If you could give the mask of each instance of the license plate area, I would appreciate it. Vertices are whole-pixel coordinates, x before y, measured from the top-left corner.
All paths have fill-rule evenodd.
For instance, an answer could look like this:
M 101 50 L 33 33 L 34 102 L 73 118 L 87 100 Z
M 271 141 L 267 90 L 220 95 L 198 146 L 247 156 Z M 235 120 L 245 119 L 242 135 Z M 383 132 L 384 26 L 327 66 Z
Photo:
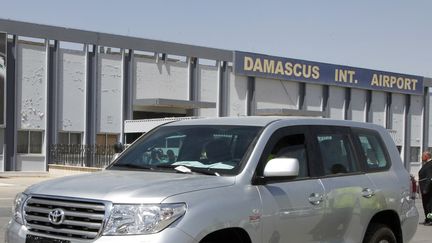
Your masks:
M 27 234 L 25 243 L 70 243 L 70 241 L 68 240 L 63 240 L 50 238 L 38 236 L 32 235 L 28 235 Z

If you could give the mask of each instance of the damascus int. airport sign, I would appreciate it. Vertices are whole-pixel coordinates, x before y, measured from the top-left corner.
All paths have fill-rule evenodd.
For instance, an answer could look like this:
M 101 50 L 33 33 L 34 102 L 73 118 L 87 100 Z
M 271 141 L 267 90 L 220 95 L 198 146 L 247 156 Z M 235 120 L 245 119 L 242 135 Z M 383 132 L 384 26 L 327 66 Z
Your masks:
M 396 73 L 373 70 L 323 63 L 287 58 L 244 52 L 236 51 L 234 55 L 234 71 L 236 75 L 241 75 L 274 79 L 296 81 L 319 84 L 332 85 L 356 88 L 410 94 L 423 95 L 423 77 Z

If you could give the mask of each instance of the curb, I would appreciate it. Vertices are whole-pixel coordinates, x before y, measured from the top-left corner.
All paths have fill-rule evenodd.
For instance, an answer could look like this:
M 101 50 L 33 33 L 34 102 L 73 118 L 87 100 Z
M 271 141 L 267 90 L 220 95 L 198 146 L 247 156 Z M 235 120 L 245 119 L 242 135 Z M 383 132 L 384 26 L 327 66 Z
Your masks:
M 49 170 L 53 169 L 67 171 L 72 171 L 89 172 L 95 172 L 103 170 L 101 169 L 103 168 L 91 167 L 81 167 L 75 166 L 59 165 L 55 165 L 51 164 L 47 166 L 49 166 Z

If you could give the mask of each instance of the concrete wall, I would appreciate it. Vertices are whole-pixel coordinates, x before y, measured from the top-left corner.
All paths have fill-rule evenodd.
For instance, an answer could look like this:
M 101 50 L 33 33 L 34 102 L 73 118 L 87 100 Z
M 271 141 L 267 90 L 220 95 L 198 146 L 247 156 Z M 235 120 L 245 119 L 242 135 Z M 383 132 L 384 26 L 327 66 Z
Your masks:
M 150 59 L 138 57 L 134 59 L 134 68 L 135 72 L 134 79 L 135 88 L 134 89 L 134 99 L 157 98 L 175 99 L 184 100 L 188 100 L 188 65 L 184 62 L 169 62 L 164 63 L 160 61 L 156 63 L 154 59 Z
M 386 123 L 386 108 L 387 98 L 386 93 L 377 91 L 372 91 L 372 102 L 370 107 L 371 111 L 371 119 L 372 123 L 385 127 Z
M 393 118 L 391 124 L 392 122 L 392 130 L 396 130 L 395 141 L 396 145 L 401 146 L 403 146 L 404 140 L 404 130 L 405 132 L 404 124 L 405 126 L 404 120 L 405 114 L 404 116 L 405 108 L 405 95 L 401 94 L 392 94 L 392 103 L 390 112 L 392 113 Z
M 85 128 L 85 104 L 86 96 L 85 92 L 86 84 L 86 68 L 85 53 L 81 51 L 76 51 L 61 49 L 60 52 L 60 60 L 58 72 L 58 90 L 59 104 L 58 102 L 59 112 L 58 123 L 59 131 L 64 131 L 83 132 Z
M 366 120 L 366 94 L 367 94 L 366 90 L 356 89 L 351 89 L 351 100 L 350 105 L 351 119 L 355 121 L 365 122 Z
M 0 128 L 0 172 L 3 172 L 4 170 L 4 158 L 3 160 L 4 154 L 4 148 L 5 150 L 4 141 L 4 128 Z
M 412 95 L 411 98 L 411 104 L 410 108 L 411 118 L 411 146 L 414 147 L 421 147 L 422 145 L 423 129 L 422 130 L 423 116 L 423 102 L 424 97 L 420 96 Z
M 217 102 L 218 92 L 218 69 L 214 66 L 210 66 L 200 65 L 198 69 L 198 73 L 199 91 L 198 98 L 200 101 L 213 102 Z M 206 117 L 217 117 L 217 112 L 216 108 L 207 108 L 205 109 L 199 109 L 199 116 Z
M 255 91 L 256 89 L 256 105 L 257 109 L 277 108 L 294 109 L 298 109 L 299 101 L 299 83 L 295 82 L 276 80 L 270 79 L 256 78 Z
M 228 116 L 242 116 L 246 115 L 246 107 L 247 87 L 247 78 L 243 76 L 235 76 L 232 72 L 232 70 L 229 70 L 228 83 Z
M 323 86 L 319 85 L 311 84 L 306 84 L 306 91 L 304 104 L 306 108 L 306 110 L 315 111 L 322 111 L 323 91 Z
M 16 159 L 17 170 L 20 171 L 46 171 L 45 159 L 44 155 L 24 154 L 17 154 Z
M 18 46 L 18 54 L 17 97 L 17 123 L 18 129 L 26 129 L 45 130 L 46 110 L 45 112 L 46 95 L 45 91 L 46 87 L 46 52 L 44 46 L 24 44 L 20 43 Z
M 329 97 L 328 101 L 329 113 L 329 117 L 333 119 L 338 119 L 342 120 L 344 119 L 345 99 L 345 88 L 330 86 L 329 89 Z
M 100 54 L 99 58 L 97 94 L 97 105 L 98 109 L 97 132 L 104 133 L 120 133 L 122 126 L 121 114 L 122 108 L 122 59 L 120 55 L 106 54 Z

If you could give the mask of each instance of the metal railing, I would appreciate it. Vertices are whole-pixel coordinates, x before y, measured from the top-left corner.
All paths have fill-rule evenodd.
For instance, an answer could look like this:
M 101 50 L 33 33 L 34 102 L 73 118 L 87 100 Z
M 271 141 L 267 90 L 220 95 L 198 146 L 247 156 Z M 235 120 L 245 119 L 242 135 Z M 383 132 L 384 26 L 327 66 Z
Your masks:
M 93 167 L 102 168 L 109 164 L 112 160 L 114 155 L 114 151 L 113 146 L 97 145 L 76 145 L 60 144 L 50 145 L 49 157 L 50 164 L 87 167 Z

